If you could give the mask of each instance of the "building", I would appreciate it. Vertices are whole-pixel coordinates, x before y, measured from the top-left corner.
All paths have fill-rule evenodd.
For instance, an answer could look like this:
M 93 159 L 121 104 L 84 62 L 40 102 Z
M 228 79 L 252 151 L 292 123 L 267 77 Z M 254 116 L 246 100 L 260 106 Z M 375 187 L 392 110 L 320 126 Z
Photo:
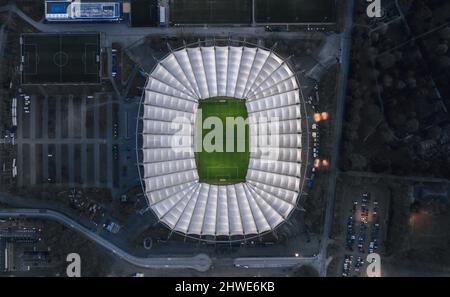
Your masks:
M 38 236 L 36 228 L 17 227 L 1 228 L 0 231 L 0 272 L 4 272 L 17 271 L 24 270 L 24 265 L 23 267 L 20 258 L 17 262 L 17 257 L 21 255 L 21 245 L 27 245 L 36 243 L 38 240 Z M 29 270 L 27 267 L 25 270 Z
M 61 1 L 45 1 L 45 20 L 51 22 L 67 22 L 71 21 L 82 22 L 113 22 L 120 21 L 121 17 L 121 2 L 74 2 L 69 0 Z
M 0 229 L 0 239 L 6 239 L 7 242 L 16 243 L 33 243 L 37 241 L 38 237 L 37 233 L 35 229 L 25 228 L 9 228 L 5 229 Z
M 161 26 L 165 26 L 166 24 L 166 10 L 164 6 L 160 6 L 159 9 L 159 25 Z
M 288 62 L 272 51 L 254 46 L 200 46 L 183 48 L 172 52 L 157 65 L 149 76 L 142 101 L 140 128 L 141 140 L 140 160 L 142 184 L 150 207 L 162 223 L 175 232 L 187 236 L 212 241 L 239 240 L 271 232 L 288 219 L 299 203 L 305 181 L 308 150 L 305 118 L 305 106 L 299 91 L 300 86 L 295 74 Z M 186 150 L 178 151 L 170 147 L 174 137 L 173 120 L 182 117 L 195 120 L 200 101 L 217 97 L 244 100 L 248 114 L 250 130 L 264 118 L 278 118 L 280 126 L 277 134 L 279 141 L 279 153 L 275 159 L 258 149 L 250 149 L 247 173 L 244 181 L 225 184 L 204 183 L 200 178 L 193 146 L 185 145 Z M 194 137 L 190 132 L 182 136 L 190 139 Z

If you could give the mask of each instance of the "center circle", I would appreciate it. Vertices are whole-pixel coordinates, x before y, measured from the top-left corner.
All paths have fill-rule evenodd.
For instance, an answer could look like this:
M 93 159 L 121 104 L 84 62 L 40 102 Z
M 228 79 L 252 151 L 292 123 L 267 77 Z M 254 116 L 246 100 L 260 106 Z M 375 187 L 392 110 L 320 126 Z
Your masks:
M 53 59 L 54 62 L 56 66 L 61 67 L 67 66 L 69 58 L 67 53 L 65 52 L 60 51 L 56 53 L 55 52 Z

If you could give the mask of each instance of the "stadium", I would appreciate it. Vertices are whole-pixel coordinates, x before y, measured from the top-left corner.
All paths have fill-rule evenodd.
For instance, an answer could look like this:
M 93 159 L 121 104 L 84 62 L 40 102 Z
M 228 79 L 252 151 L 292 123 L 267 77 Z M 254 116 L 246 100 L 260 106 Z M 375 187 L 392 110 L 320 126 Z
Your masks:
M 309 127 L 306 106 L 297 76 L 288 59 L 283 59 L 272 50 L 246 42 L 231 46 L 206 46 L 198 43 L 173 50 L 160 60 L 149 74 L 141 101 L 136 135 L 137 155 L 142 188 L 146 196 L 149 207 L 161 223 L 174 232 L 186 237 L 215 242 L 248 240 L 272 232 L 289 219 L 293 212 L 300 207 L 309 161 Z M 229 117 L 241 117 L 246 119 L 246 128 L 231 133 L 223 127 L 224 137 L 213 140 L 215 144 L 232 142 L 234 150 L 207 151 L 199 149 L 214 126 L 206 124 L 208 117 L 216 117 L 222 120 Z M 271 125 L 277 129 L 261 132 L 261 126 Z M 242 143 L 242 149 L 236 151 L 233 140 Z M 269 135 L 272 142 L 262 141 Z

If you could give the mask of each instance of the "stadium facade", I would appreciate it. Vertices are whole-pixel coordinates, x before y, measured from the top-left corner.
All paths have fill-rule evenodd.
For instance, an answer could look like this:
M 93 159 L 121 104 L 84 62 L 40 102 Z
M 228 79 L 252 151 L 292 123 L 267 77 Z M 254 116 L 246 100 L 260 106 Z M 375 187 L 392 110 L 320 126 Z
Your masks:
M 146 195 L 149 206 L 161 222 L 174 232 L 191 237 L 214 241 L 232 241 L 258 236 L 273 231 L 289 218 L 300 202 L 307 169 L 309 152 L 309 136 L 305 105 L 298 80 L 287 59 L 283 59 L 271 50 L 247 43 L 240 46 L 189 46 L 173 51 L 160 61 L 149 75 L 141 103 L 138 124 L 137 149 L 142 187 Z M 250 147 L 250 159 L 245 182 L 224 185 L 199 182 L 193 142 L 183 150 L 175 150 L 172 145 L 177 131 L 172 124 L 179 119 L 189 119 L 178 122 L 182 125 L 194 125 L 199 101 L 215 97 L 227 97 L 245 100 L 248 113 L 249 129 L 269 119 L 276 119 L 279 129 L 277 133 L 277 155 L 267 154 L 272 147 Z M 189 132 L 182 136 L 192 140 L 194 134 Z M 251 146 L 258 141 L 249 141 Z M 250 139 L 257 137 L 250 133 Z

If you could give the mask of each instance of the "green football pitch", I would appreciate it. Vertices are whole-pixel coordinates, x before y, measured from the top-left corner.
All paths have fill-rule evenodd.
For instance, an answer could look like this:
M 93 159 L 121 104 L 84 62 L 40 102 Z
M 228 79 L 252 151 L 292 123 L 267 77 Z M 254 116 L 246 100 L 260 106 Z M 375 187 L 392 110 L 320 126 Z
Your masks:
M 202 126 L 196 130 L 196 143 L 200 143 L 200 135 L 202 142 L 201 151 L 197 151 L 195 155 L 198 173 L 200 181 L 205 183 L 222 185 L 227 184 L 233 184 L 245 181 L 249 162 L 249 133 L 248 124 L 243 127 L 238 125 L 232 126 L 234 133 L 231 132 L 231 128 L 229 127 L 227 136 L 226 121 L 227 118 L 236 118 L 241 117 L 246 121 L 248 114 L 244 100 L 225 97 L 216 97 L 200 101 L 197 115 L 201 114 L 201 121 L 198 116 L 196 126 L 202 121 Z M 216 117 L 221 120 L 223 132 L 222 139 L 217 139 L 208 137 L 208 133 L 212 133 L 213 130 L 220 131 L 220 126 L 211 125 L 211 129 L 204 129 L 204 123 L 210 117 Z M 222 151 L 216 150 L 209 153 L 205 148 L 210 139 L 212 144 L 222 143 Z M 201 135 L 197 134 L 202 131 Z

